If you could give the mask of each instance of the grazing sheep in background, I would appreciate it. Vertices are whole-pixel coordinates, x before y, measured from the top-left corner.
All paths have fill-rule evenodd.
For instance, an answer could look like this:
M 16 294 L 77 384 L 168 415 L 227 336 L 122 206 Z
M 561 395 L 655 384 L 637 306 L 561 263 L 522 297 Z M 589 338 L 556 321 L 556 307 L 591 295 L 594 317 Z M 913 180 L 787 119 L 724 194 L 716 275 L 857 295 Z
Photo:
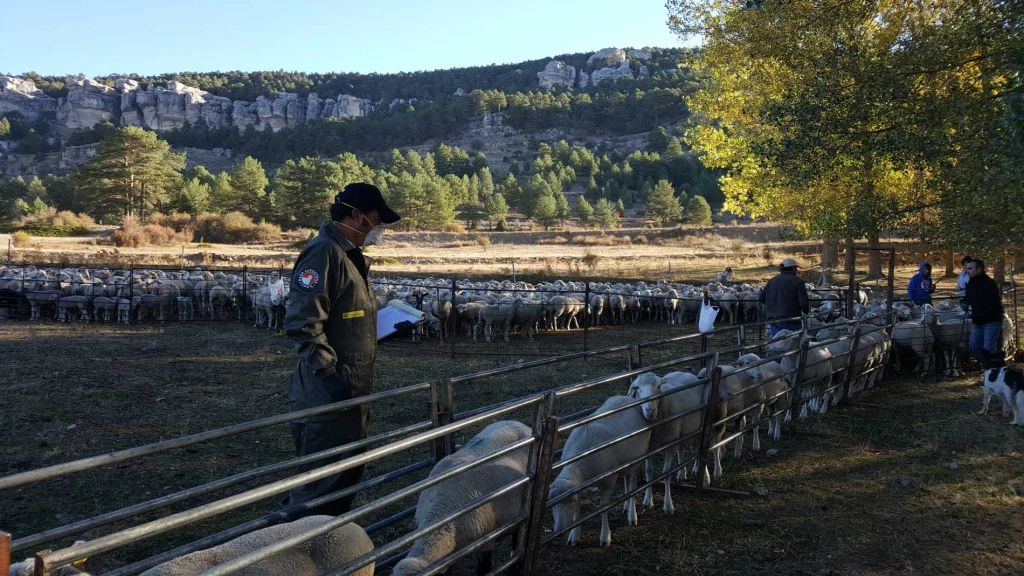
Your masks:
M 646 453 L 649 445 L 650 430 L 612 445 L 562 468 L 549 490 L 549 501 L 560 496 L 598 476 Z M 573 429 L 563 448 L 562 459 L 567 459 L 648 425 L 640 406 L 636 406 Z M 608 505 L 619 477 L 623 477 L 628 493 L 636 488 L 640 463 L 608 476 L 597 485 L 600 489 L 600 507 Z M 554 505 L 553 510 L 556 532 L 578 519 L 580 510 L 579 493 Z M 633 402 L 633 398 L 626 396 L 611 396 L 594 412 L 595 416 Z M 612 543 L 607 511 L 602 514 L 601 545 L 608 546 Z M 638 522 L 634 495 L 626 499 L 627 522 L 633 526 Z M 571 530 L 568 539 L 570 545 L 579 544 L 581 530 L 578 526 Z
M 180 321 L 191 321 L 193 318 L 193 300 L 189 297 L 179 297 L 176 298 L 176 311 Z
M 108 323 L 112 321 L 113 315 L 117 308 L 118 303 L 117 299 L 104 296 L 98 296 L 92 300 L 93 314 L 93 322 L 100 322 L 101 312 L 103 321 Z
M 348 523 L 324 534 L 235 572 L 239 576 L 317 576 L 338 568 L 355 559 L 372 551 L 374 547 L 363 528 L 353 523 Z M 315 515 L 261 529 L 239 537 L 217 546 L 178 557 L 143 572 L 141 576 L 194 576 L 221 564 L 289 537 L 313 530 L 335 519 L 331 516 Z M 373 576 L 374 563 L 352 573 L 361 576 Z
M 621 325 L 625 325 L 625 320 L 626 302 L 624 296 L 617 294 L 609 296 L 608 302 L 609 310 L 612 318 L 612 322 Z
M 68 322 L 79 321 L 85 323 L 89 322 L 89 299 L 85 296 L 63 296 L 57 302 L 57 318 L 58 322 Z
M 728 267 L 721 271 L 716 274 L 716 281 L 721 282 L 731 282 L 733 279 L 733 271 L 731 267 Z
M 639 375 L 630 387 L 629 396 L 635 399 L 644 399 L 675 390 L 679 391 L 664 397 L 644 403 L 641 407 L 644 418 L 652 423 L 698 410 L 704 401 L 705 386 L 701 385 L 679 390 L 698 381 L 697 377 L 692 374 L 681 372 L 672 372 L 660 378 L 651 372 Z M 671 421 L 651 431 L 650 448 L 657 448 L 699 431 L 702 423 L 702 415 L 700 410 Z M 673 456 L 681 463 L 687 448 L 695 444 L 696 438 L 678 445 L 663 452 L 664 460 L 662 473 L 667 473 L 672 466 Z M 674 506 L 671 494 L 671 475 L 664 478 L 664 495 L 663 512 L 667 515 L 674 514 Z M 653 507 L 653 487 L 647 487 L 642 505 L 645 509 Z M 649 482 L 653 475 L 652 457 L 645 460 L 645 478 Z
M 409 576 L 420 573 L 427 567 L 522 514 L 523 486 L 475 509 L 415 541 L 406 557 L 394 567 L 393 576 Z M 529 446 L 524 447 L 496 459 L 465 471 L 420 493 L 416 511 L 417 528 L 422 528 L 463 508 L 470 502 L 525 477 L 527 473 Z M 511 421 L 500 421 L 486 427 L 457 452 L 442 459 L 433 468 L 430 475 L 434 476 L 459 466 L 473 462 L 488 454 L 531 436 L 532 430 L 522 423 Z M 487 574 L 492 568 L 493 543 L 479 552 L 477 570 L 478 574 Z
M 605 296 L 597 294 L 591 296 L 590 304 L 591 324 L 593 326 L 600 326 L 600 320 L 603 313 L 605 302 Z

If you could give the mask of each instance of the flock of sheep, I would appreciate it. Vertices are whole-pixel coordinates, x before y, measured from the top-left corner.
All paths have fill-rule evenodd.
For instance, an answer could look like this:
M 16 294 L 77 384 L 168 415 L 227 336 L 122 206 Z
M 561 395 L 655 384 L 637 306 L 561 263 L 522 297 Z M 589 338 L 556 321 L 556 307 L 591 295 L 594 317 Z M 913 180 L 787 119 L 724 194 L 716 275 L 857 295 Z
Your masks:
M 278 328 L 287 290 L 286 282 L 277 272 L 236 274 L 206 271 L 200 268 L 191 271 L 137 270 L 112 270 L 108 269 L 13 267 L 0 266 L 0 318 L 27 317 L 31 320 L 54 319 L 60 322 L 138 322 L 150 319 L 158 321 L 208 319 L 242 319 L 243 313 L 254 316 L 257 324 Z

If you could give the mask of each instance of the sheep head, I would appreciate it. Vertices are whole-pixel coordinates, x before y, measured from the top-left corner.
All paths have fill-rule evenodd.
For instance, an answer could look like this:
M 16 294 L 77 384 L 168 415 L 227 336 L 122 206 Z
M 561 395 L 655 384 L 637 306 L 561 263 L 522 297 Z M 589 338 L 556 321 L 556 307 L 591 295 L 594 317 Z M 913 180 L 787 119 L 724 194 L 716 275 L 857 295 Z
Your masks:
M 656 374 L 648 372 L 640 375 L 634 380 L 630 387 L 628 395 L 635 399 L 639 399 L 650 398 L 659 394 L 662 381 Z M 655 421 L 659 419 L 660 415 L 660 399 L 645 402 L 641 405 L 642 411 L 645 419 L 649 421 Z
M 557 533 L 576 520 L 579 514 L 580 506 L 578 493 L 570 497 L 555 504 L 552 508 L 554 520 L 554 529 Z M 560 476 L 552 484 L 550 488 L 548 497 L 549 501 L 567 492 L 575 487 L 571 481 Z M 572 538 L 572 532 L 568 537 L 568 543 L 574 545 L 575 543 Z

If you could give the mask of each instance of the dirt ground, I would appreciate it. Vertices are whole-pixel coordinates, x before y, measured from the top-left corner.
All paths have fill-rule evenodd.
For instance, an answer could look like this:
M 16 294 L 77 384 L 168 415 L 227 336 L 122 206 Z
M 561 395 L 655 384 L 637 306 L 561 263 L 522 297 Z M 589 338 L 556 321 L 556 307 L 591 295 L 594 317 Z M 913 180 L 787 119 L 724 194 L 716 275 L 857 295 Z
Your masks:
M 675 491 L 676 516 L 663 517 L 658 489 L 655 509 L 641 513 L 639 528 L 625 527 L 622 513 L 611 514 L 615 543 L 605 550 L 596 546 L 598 525 L 586 525 L 580 548 L 554 543 L 541 556 L 542 573 L 611 575 L 625 572 L 717 574 L 1024 574 L 1021 507 L 1024 490 L 1024 438 L 997 413 L 976 417 L 981 394 L 968 379 L 920 384 L 914 378 L 897 378 L 799 426 L 799 432 L 764 444 L 779 451 L 773 458 L 747 450 L 741 460 L 728 459 L 720 487 L 756 493 L 748 498 L 707 497 Z M 272 332 L 232 323 L 127 327 L 0 323 L 0 476 L 287 411 L 287 380 L 295 361 L 288 341 Z M 291 456 L 287 427 L 280 426 L 0 492 L 0 527 L 19 536 L 102 513 Z M 385 345 L 377 365 L 377 388 L 383 390 L 529 359 L 530 348 L 495 344 L 494 355 L 450 357 L 434 343 Z M 531 370 L 458 386 L 455 405 L 458 412 L 623 369 L 625 361 L 620 353 L 604 357 Z M 90 560 L 86 567 L 97 573 L 274 510 L 275 498 Z M 426 420 L 426 396 L 400 397 L 374 409 L 373 433 Z M 662 326 L 641 325 L 629 332 L 617 328 L 592 331 L 590 347 L 671 336 Z M 558 403 L 561 415 L 594 405 L 625 386 L 610 385 Z M 580 346 L 579 334 L 543 335 L 533 349 L 543 352 Z M 371 476 L 422 459 L 427 452 L 420 448 L 368 468 Z M 691 343 L 650 352 L 644 363 L 697 351 Z M 191 502 L 209 501 L 282 477 L 272 475 Z M 156 517 L 153 513 L 86 533 L 86 539 Z M 382 485 L 374 494 L 392 491 L 411 479 Z M 375 534 L 378 545 L 395 536 L 396 529 Z M 454 573 L 469 573 L 473 567 L 467 562 Z M 371 520 L 413 504 L 409 501 Z M 526 411 L 513 417 L 530 420 Z

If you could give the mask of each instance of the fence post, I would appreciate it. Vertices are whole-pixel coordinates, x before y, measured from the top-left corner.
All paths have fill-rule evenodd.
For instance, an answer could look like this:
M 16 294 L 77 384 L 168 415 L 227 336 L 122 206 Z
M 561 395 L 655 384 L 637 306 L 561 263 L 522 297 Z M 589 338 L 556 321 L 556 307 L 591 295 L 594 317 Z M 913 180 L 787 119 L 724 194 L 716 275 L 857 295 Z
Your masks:
M 243 264 L 242 275 L 242 303 L 240 309 L 241 320 L 246 320 L 248 317 L 248 309 L 247 286 L 248 282 L 247 275 L 247 265 Z
M 531 453 L 531 464 L 534 478 L 530 494 L 528 523 L 525 530 L 520 530 L 520 538 L 524 551 L 522 563 L 522 573 L 529 576 L 534 573 L 540 547 L 547 504 L 548 490 L 557 440 L 559 423 L 558 417 L 552 415 L 555 396 L 553 392 L 549 392 L 538 411 L 538 416 L 543 415 L 543 421 L 539 423 L 540 438 L 535 451 L 535 457 Z
M 1014 349 L 1016 352 L 1020 347 L 1019 328 L 1020 320 L 1019 322 L 1018 312 L 1017 293 L 1015 281 L 1015 268 L 1012 264 L 1010 267 L 1010 290 L 1012 299 L 1014 334 L 1015 345 Z
M 856 284 L 855 278 L 856 262 L 856 248 L 851 240 L 847 249 L 847 263 L 849 279 L 848 280 L 848 287 L 846 309 L 846 318 L 853 319 L 853 310 L 855 298 Z
M 806 364 L 810 346 L 810 341 L 804 340 L 801 346 L 798 358 L 796 372 L 793 376 L 792 396 L 793 400 L 790 404 L 791 421 L 790 422 L 790 431 L 794 433 L 796 432 L 798 416 L 798 408 L 802 405 L 803 395 L 803 376 Z
M 589 330 L 590 320 L 590 290 L 589 281 L 587 281 L 585 288 L 585 301 L 583 307 L 584 315 L 583 338 L 583 350 L 588 351 Z
M 701 345 L 700 352 L 703 356 L 707 351 L 708 345 L 708 335 L 701 333 Z M 708 368 L 708 360 L 706 356 L 701 357 L 701 368 Z
M 127 319 L 128 318 L 127 324 L 131 325 L 133 320 L 134 304 L 134 263 L 130 261 L 129 266 L 129 299 Z
M 706 398 L 703 419 L 703 424 L 700 438 L 695 483 L 696 490 L 701 491 L 707 487 L 705 481 L 711 475 L 705 473 L 708 465 L 708 454 L 714 435 L 714 424 L 717 417 L 719 400 L 719 392 L 722 369 L 717 366 L 718 360 L 717 351 L 712 361 L 712 366 L 709 372 L 711 376 L 709 391 Z
M 456 323 L 458 314 L 456 308 L 456 295 L 457 285 L 456 280 L 453 275 L 451 290 L 451 309 L 448 322 L 449 326 L 450 352 L 449 354 L 450 358 L 454 358 L 455 354 L 455 347 L 457 327 Z
M 0 576 L 8 576 L 10 566 L 11 542 L 11 534 L 1 531 L 0 532 Z
M 741 346 L 745 345 L 745 336 L 742 323 L 736 326 L 736 332 L 737 346 Z
M 854 322 L 853 327 L 853 337 L 848 358 L 847 368 L 845 376 L 845 380 L 843 386 L 843 397 L 848 399 L 850 395 L 850 389 L 854 367 L 853 365 L 855 356 L 857 352 L 860 337 L 859 328 L 859 320 Z
M 632 344 L 628 349 L 628 353 L 626 367 L 627 371 L 631 371 L 641 367 L 640 349 L 638 344 Z
M 890 247 L 889 252 L 888 281 L 887 294 L 887 314 L 892 312 L 894 296 L 894 285 L 895 263 L 895 249 Z

